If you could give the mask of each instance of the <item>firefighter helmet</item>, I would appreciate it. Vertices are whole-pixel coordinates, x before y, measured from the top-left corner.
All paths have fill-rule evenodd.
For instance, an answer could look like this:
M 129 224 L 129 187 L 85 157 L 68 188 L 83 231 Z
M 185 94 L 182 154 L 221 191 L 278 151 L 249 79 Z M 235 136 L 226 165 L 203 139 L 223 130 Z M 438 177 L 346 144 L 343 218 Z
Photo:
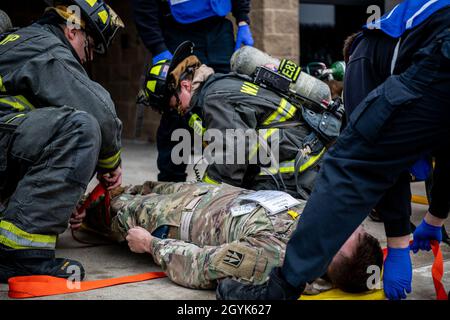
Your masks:
M 171 96 L 175 94 L 178 86 L 178 79 L 174 79 L 173 71 L 184 61 L 191 56 L 193 56 L 194 43 L 190 41 L 185 41 L 177 48 L 171 60 L 162 60 L 151 66 L 151 67 L 145 78 L 145 94 L 147 102 L 151 107 L 160 112 L 165 111 L 168 107 Z
M 113 9 L 106 4 L 103 0 L 45 0 L 45 2 L 61 16 L 67 20 L 67 14 L 70 16 L 74 14 L 69 10 L 67 10 L 68 6 L 75 5 L 80 9 L 82 25 L 81 26 L 94 38 L 95 44 L 94 51 L 100 54 L 105 54 L 112 40 L 119 29 L 124 27 L 124 24 L 120 17 L 115 13 Z M 62 8 L 65 8 L 68 12 L 64 13 Z

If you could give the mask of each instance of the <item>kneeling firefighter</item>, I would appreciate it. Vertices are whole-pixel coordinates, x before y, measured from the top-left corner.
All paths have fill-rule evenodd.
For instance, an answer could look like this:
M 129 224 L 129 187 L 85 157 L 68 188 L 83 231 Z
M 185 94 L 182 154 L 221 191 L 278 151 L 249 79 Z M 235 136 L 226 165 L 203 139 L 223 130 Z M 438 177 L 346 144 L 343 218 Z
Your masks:
M 77 274 L 81 280 L 84 276 L 84 270 L 80 262 L 55 257 L 56 236 L 65 230 L 77 203 L 95 172 L 102 181 L 111 188 L 121 184 L 120 154 L 122 125 L 116 114 L 115 107 L 108 92 L 101 86 L 90 79 L 83 66 L 92 60 L 94 52 L 105 53 L 116 32 L 124 25 L 115 12 L 101 0 L 65 0 L 51 2 L 40 20 L 25 28 L 10 31 L 0 35 L 0 281 L 5 282 L 10 277 L 24 275 L 48 275 L 65 278 Z M 74 213 L 71 222 L 78 220 Z
M 222 162 L 211 162 L 207 159 L 209 165 L 203 178 L 204 183 L 227 183 L 235 186 L 258 190 L 281 190 L 289 193 L 295 197 L 306 199 L 313 188 L 314 180 L 319 168 L 321 159 L 327 148 L 339 134 L 340 118 L 331 112 L 317 112 L 303 106 L 303 100 L 294 99 L 289 89 L 292 85 L 292 80 L 272 69 L 283 70 L 283 66 L 289 64 L 295 67 L 291 61 L 272 61 L 271 67 L 250 68 L 252 76 L 234 72 L 227 74 L 214 74 L 213 70 L 200 62 L 193 54 L 193 42 L 184 42 L 177 50 L 171 61 L 165 60 L 154 65 L 146 76 L 146 92 L 147 104 L 161 112 L 168 106 L 179 111 L 196 134 L 205 135 L 205 140 L 209 140 L 208 135 L 213 130 L 222 134 L 225 150 L 220 155 Z M 279 158 L 269 163 L 263 163 L 260 151 L 263 147 L 271 157 L 270 150 L 278 149 Z M 243 145 L 249 131 L 257 133 L 257 143 L 247 145 Z M 238 163 L 238 152 L 245 150 L 245 159 Z M 297 76 L 301 81 L 310 76 L 302 74 L 300 79 L 298 69 Z M 236 62 L 247 60 L 248 54 L 242 59 L 231 59 Z M 230 137 L 229 129 L 235 129 L 235 136 Z M 323 84 L 327 91 L 324 97 L 329 97 L 329 89 Z M 276 82 L 269 82 L 274 77 L 280 77 Z M 263 55 L 259 52 L 258 62 Z M 227 163 L 231 157 L 234 161 Z M 237 70 L 241 64 L 237 63 Z M 248 52 L 245 48 L 240 49 Z

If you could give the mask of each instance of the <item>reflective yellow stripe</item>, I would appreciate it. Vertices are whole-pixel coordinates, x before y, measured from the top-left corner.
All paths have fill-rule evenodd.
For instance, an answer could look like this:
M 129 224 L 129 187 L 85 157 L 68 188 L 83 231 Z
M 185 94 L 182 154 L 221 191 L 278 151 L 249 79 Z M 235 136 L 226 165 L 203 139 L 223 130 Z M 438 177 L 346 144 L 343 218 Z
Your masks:
M 16 119 L 22 117 L 26 116 L 24 115 L 26 114 L 18 114 L 16 115 L 4 123 L 6 123 L 6 124 L 10 123 Z
M 97 0 L 86 0 L 86 1 L 92 8 L 97 2 Z
M 20 95 L 14 97 L 17 98 L 19 100 L 25 105 L 29 108 L 31 109 L 35 109 L 35 108 L 24 96 Z
M 197 135 L 201 136 L 205 133 L 206 129 L 206 128 L 202 126 L 202 120 L 198 114 L 193 114 L 190 118 L 188 122 L 189 126 L 192 128 Z
M 56 235 L 52 235 L 32 234 L 22 230 L 11 223 L 7 221 L 0 221 L 0 243 L 12 248 L 18 249 L 33 248 L 50 249 L 54 249 L 55 247 L 57 237 Z
M 6 88 L 4 86 L 2 77 L 0 75 L 0 92 L 6 92 Z
M 258 174 L 261 176 L 267 176 L 265 175 L 280 173 L 285 174 L 290 173 L 294 173 L 295 169 L 295 160 L 290 160 L 292 161 L 281 162 L 278 169 L 272 167 L 265 170 L 267 171 L 262 171 Z M 301 173 L 305 171 L 311 167 L 319 160 L 320 160 L 326 151 L 325 147 L 319 154 L 311 157 L 305 163 L 301 165 L 299 169 L 299 173 Z
M 149 80 L 147 83 L 146 87 L 153 93 L 155 92 L 156 88 L 157 81 L 155 80 Z
M 150 74 L 152 74 L 158 76 L 160 73 L 162 66 L 162 64 L 159 64 L 161 61 L 150 70 Z
M 244 82 L 241 88 L 240 92 L 255 96 L 257 95 L 260 87 L 255 84 L 248 82 Z
M 0 98 L 0 103 L 3 103 L 10 106 L 15 109 L 19 111 L 24 111 L 26 107 L 19 102 L 15 101 L 10 101 L 5 98 Z
M 0 103 L 3 103 L 10 106 L 15 109 L 21 112 L 28 108 L 32 110 L 34 107 L 24 96 L 18 95 L 20 96 L 10 96 L 2 98 L 0 98 Z
M 274 123 L 280 123 L 290 119 L 296 114 L 297 108 L 288 102 L 286 99 L 282 98 L 280 102 L 279 106 L 276 111 L 271 114 L 263 123 L 263 125 L 270 125 Z M 254 148 L 253 148 L 249 154 L 249 159 L 252 159 L 256 154 L 260 146 L 259 141 Z M 273 135 L 273 134 L 277 128 L 270 128 L 266 133 L 264 139 L 266 142 L 269 137 Z
M 276 111 L 269 116 L 263 123 L 263 125 L 269 125 L 274 123 L 275 122 L 283 122 L 292 118 L 297 110 L 297 108 L 288 102 L 286 99 L 282 98 L 280 102 L 279 106 Z
M 106 24 L 108 17 L 109 17 L 107 11 L 105 10 L 103 10 L 99 12 L 98 15 L 101 20 L 103 24 Z
M 272 128 L 267 130 L 263 138 L 265 142 L 266 140 L 266 143 L 268 139 L 278 130 L 280 129 L 276 128 Z M 258 142 L 254 148 L 253 148 L 249 154 L 249 158 L 247 159 L 252 159 L 256 154 L 260 146 L 259 140 L 259 136 L 258 138 Z
M 118 164 L 120 160 L 121 150 L 114 155 L 108 158 L 104 159 L 99 159 L 98 164 L 99 167 L 107 169 L 111 169 L 115 168 Z
M 214 180 L 211 178 L 206 174 L 205 174 L 203 178 L 203 182 L 210 184 L 219 185 L 221 184 L 219 182 Z

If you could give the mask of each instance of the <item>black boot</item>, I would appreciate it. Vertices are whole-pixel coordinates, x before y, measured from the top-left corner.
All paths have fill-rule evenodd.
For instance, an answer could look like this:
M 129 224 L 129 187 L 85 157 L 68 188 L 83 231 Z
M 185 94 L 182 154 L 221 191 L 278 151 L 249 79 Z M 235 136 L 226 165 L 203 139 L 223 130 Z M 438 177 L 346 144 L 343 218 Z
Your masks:
M 84 279 L 85 273 L 82 264 L 74 260 L 62 258 L 55 258 L 53 253 L 42 254 L 40 251 L 38 255 L 34 255 L 35 252 L 40 250 L 22 250 L 18 253 L 15 251 L 5 251 L 0 248 L 0 283 L 7 283 L 9 278 L 18 276 L 39 275 L 47 275 L 66 279 L 72 276 L 73 278 L 78 277 L 80 281 Z M 49 250 L 41 250 L 45 251 Z
M 290 285 L 284 278 L 281 273 L 281 268 L 274 268 L 270 274 L 269 279 L 267 282 L 261 285 L 248 285 L 228 278 L 220 281 L 216 291 L 216 296 L 218 300 L 297 300 L 300 296 L 304 289 L 304 286 L 300 288 L 296 288 Z

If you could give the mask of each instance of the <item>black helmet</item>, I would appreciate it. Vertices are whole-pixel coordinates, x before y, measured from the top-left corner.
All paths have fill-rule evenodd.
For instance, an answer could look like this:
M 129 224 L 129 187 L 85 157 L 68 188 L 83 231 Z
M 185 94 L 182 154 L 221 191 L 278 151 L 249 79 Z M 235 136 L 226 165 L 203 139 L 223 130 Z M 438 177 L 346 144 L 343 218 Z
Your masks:
M 66 6 L 75 5 L 79 7 L 81 12 L 81 19 L 86 23 L 85 30 L 94 38 L 95 44 L 94 50 L 98 53 L 105 54 L 112 40 L 119 29 L 124 27 L 124 24 L 118 15 L 102 0 L 45 0 L 45 2 L 61 15 L 62 14 L 61 9 L 57 10 L 59 5 Z
M 145 78 L 145 88 L 144 88 L 146 100 L 146 104 L 150 105 L 153 108 L 160 112 L 164 111 L 168 106 L 170 97 L 176 93 L 178 81 L 174 79 L 172 72 L 176 69 L 179 64 L 189 57 L 193 55 L 194 43 L 190 41 L 185 41 L 177 48 L 171 60 L 162 60 L 153 65 L 150 69 Z

